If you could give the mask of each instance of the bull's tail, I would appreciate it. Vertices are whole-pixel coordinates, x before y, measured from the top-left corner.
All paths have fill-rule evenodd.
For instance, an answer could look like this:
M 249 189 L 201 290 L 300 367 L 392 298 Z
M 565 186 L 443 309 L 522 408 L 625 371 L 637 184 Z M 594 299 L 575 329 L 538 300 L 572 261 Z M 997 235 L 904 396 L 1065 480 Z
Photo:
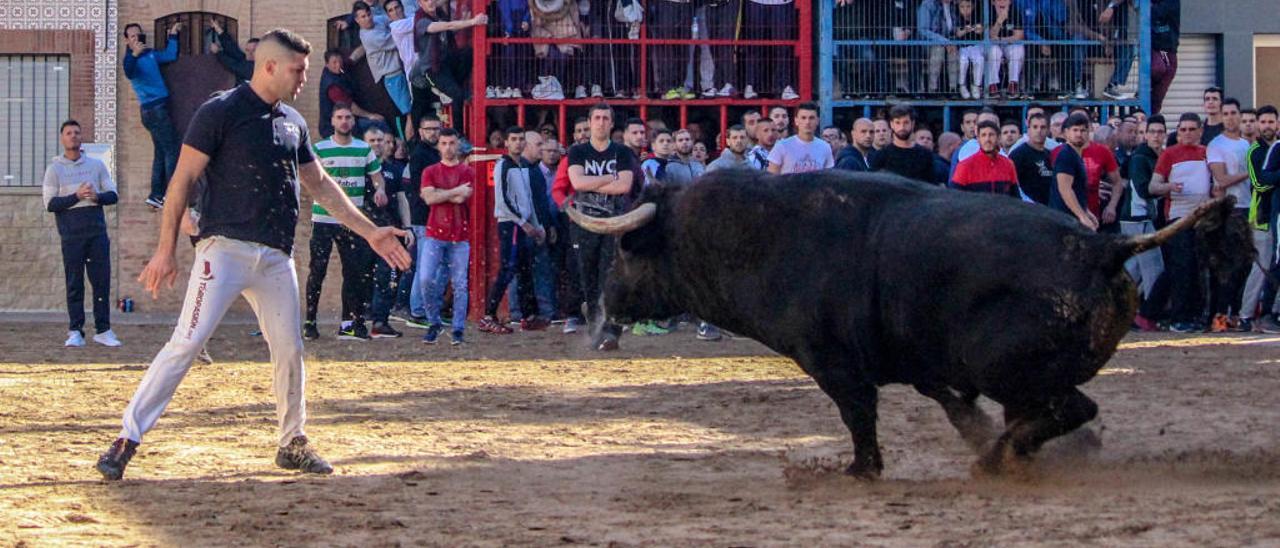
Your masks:
M 1191 213 L 1177 220 L 1157 232 L 1118 238 L 1113 241 L 1110 265 L 1119 270 L 1128 258 L 1148 250 L 1157 248 L 1182 231 L 1190 229 L 1202 222 L 1211 227 L 1219 227 L 1224 226 L 1234 207 L 1236 201 L 1233 196 L 1228 195 L 1214 199 L 1199 206 Z

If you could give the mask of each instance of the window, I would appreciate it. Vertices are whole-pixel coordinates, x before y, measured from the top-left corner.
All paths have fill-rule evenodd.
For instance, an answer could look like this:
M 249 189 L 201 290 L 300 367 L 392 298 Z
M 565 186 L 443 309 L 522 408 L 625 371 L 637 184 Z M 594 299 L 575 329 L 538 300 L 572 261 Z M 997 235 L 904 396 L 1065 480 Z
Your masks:
M 0 55 L 0 186 L 40 186 L 49 159 L 61 152 L 57 136 L 59 125 L 70 116 L 70 55 Z
M 204 12 L 183 12 L 166 16 L 155 20 L 154 32 L 149 38 L 154 48 L 164 48 L 168 30 L 175 24 L 181 22 L 183 26 L 179 35 L 179 56 L 209 53 L 209 46 L 214 40 L 213 32 L 210 26 L 210 22 L 217 21 L 230 36 L 234 38 L 238 37 L 238 20 L 220 14 Z

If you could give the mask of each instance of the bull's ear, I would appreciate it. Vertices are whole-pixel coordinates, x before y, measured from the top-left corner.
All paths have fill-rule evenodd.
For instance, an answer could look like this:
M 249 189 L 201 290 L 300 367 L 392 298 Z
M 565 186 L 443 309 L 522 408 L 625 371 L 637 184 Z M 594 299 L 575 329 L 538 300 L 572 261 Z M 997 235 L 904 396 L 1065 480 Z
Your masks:
M 660 254 L 665 244 L 660 221 L 661 214 L 659 218 L 637 229 L 628 232 L 620 238 L 620 246 L 623 251 L 631 254 L 644 256 Z

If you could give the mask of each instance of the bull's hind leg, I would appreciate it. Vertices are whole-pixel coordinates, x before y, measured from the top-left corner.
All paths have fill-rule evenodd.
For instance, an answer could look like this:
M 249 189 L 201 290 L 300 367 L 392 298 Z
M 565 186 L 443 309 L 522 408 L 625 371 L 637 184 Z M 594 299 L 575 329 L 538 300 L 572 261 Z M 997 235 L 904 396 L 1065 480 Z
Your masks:
M 939 403 L 945 411 L 949 421 L 957 430 L 966 443 L 977 453 L 981 454 L 990 444 L 995 437 L 995 429 L 992 419 L 980 408 L 976 405 L 977 393 L 969 394 L 958 394 L 947 386 L 934 384 L 918 384 L 914 387 L 919 393 Z
M 854 461 L 846 470 L 847 474 L 866 479 L 877 479 L 884 468 L 876 431 L 878 391 L 873 383 L 841 365 L 827 363 L 808 371 L 816 372 L 813 376 L 822 390 L 836 403 L 844 423 L 851 432 L 855 455 Z
M 986 473 L 995 474 L 1024 462 L 1048 440 L 1070 433 L 1095 417 L 1098 411 L 1097 404 L 1076 388 L 1072 388 L 1068 391 L 1051 397 L 1045 402 L 1038 404 L 1018 404 L 1006 403 L 1006 430 L 991 449 L 977 463 L 978 470 Z

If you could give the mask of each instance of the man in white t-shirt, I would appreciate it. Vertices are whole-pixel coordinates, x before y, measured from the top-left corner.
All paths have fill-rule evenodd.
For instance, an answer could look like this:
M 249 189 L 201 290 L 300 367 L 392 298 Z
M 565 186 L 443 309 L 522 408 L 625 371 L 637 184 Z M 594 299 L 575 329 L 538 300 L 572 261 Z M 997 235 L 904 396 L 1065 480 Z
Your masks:
M 1247 234 L 1248 213 L 1251 201 L 1251 186 L 1248 173 L 1247 158 L 1251 142 L 1242 136 L 1240 103 L 1236 99 L 1228 97 L 1222 101 L 1221 111 L 1224 131 L 1210 141 L 1207 151 L 1207 158 L 1213 181 L 1212 195 L 1230 194 L 1236 198 L 1235 208 L 1228 222 L 1239 224 L 1242 230 Z M 1247 270 L 1211 277 L 1210 294 L 1210 309 L 1214 319 L 1210 327 L 1212 332 L 1226 332 L 1232 323 L 1231 318 L 1240 316 L 1240 291 L 1248 275 Z
M 795 118 L 796 135 L 784 139 L 775 144 L 768 156 L 768 172 L 775 174 L 801 173 L 834 168 L 834 159 L 830 145 L 816 136 L 818 124 L 818 111 L 816 103 L 807 102 L 798 106 Z

